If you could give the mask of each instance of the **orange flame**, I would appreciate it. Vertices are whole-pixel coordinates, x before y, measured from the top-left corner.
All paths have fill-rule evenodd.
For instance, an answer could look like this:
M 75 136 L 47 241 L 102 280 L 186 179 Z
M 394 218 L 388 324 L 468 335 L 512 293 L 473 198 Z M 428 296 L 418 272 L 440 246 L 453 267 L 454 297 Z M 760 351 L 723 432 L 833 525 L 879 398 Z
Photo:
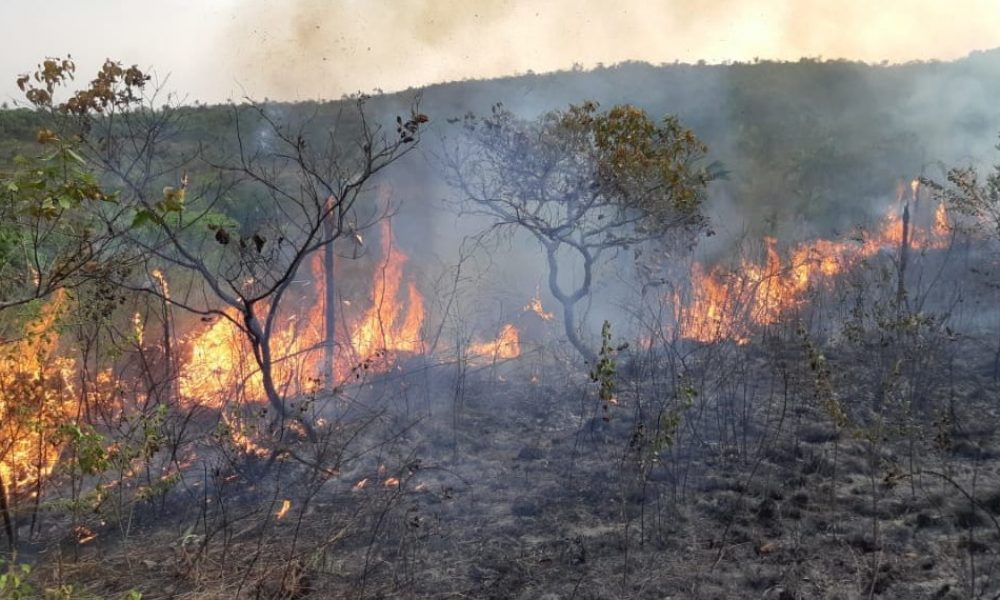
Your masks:
M 950 229 L 950 225 L 947 213 L 946 205 L 940 202 L 935 211 L 933 235 L 940 239 L 945 239 L 949 235 Z
M 709 271 L 699 263 L 692 264 L 689 297 L 684 298 L 679 291 L 673 294 L 674 315 L 680 337 L 708 343 L 723 340 L 746 343 L 753 328 L 774 324 L 786 313 L 801 307 L 808 291 L 829 284 L 831 278 L 884 249 L 897 250 L 902 243 L 902 217 L 898 210 L 889 210 L 876 233 L 862 242 L 819 239 L 795 245 L 789 249 L 787 262 L 780 256 L 773 238 L 764 238 L 765 256 L 763 263 L 744 258 L 732 272 L 719 267 Z M 947 245 L 948 221 L 945 205 L 939 204 L 936 209 L 932 226 L 924 226 L 911 219 L 908 240 L 911 249 L 941 249 Z M 910 187 L 912 196 L 916 199 L 920 181 L 914 180 Z M 898 187 L 898 199 L 902 201 L 904 187 Z
M 553 320 L 555 316 L 553 313 L 544 310 L 540 296 L 540 290 L 536 289 L 536 294 L 523 309 L 528 312 L 533 312 L 543 320 L 546 321 Z
M 141 314 L 138 311 L 134 313 L 132 320 L 135 335 L 137 343 L 141 346 L 143 342 L 144 332 L 144 326 Z
M 391 231 L 387 221 L 382 221 L 382 247 L 383 265 L 374 277 L 371 296 L 372 305 L 355 328 L 350 340 L 356 355 L 362 359 L 370 357 L 381 351 L 418 353 L 423 347 L 421 331 L 424 317 L 423 299 L 413 282 L 406 283 L 406 303 L 401 303 L 399 293 L 403 277 L 403 268 L 409 257 L 393 247 Z
M 520 346 L 520 335 L 518 330 L 513 324 L 505 324 L 502 328 L 498 336 L 495 340 L 471 344 L 468 350 L 469 356 L 475 356 L 488 357 L 494 360 L 505 359 L 511 359 L 520 356 L 521 351 Z
M 291 507 L 291 500 L 288 499 L 284 499 L 280 508 L 276 513 L 276 518 L 279 520 L 283 519 L 289 511 Z
M 369 369 L 376 372 L 387 369 L 398 353 L 416 353 L 423 350 L 424 299 L 413 281 L 407 281 L 404 272 L 408 257 L 393 246 L 392 235 L 388 222 L 381 223 L 381 264 L 373 274 L 369 309 L 350 327 L 349 344 L 337 354 L 333 368 L 336 378 L 342 379 L 358 361 L 365 361 Z M 231 319 L 220 318 L 189 341 L 190 358 L 181 370 L 180 393 L 183 398 L 212 406 L 222 406 L 227 399 L 239 394 L 249 400 L 259 401 L 265 398 L 261 377 L 244 334 L 230 321 L 238 318 L 236 310 L 228 309 L 226 313 Z M 301 393 L 312 389 L 323 371 L 324 309 L 322 300 L 303 307 L 288 309 L 289 316 L 280 315 L 271 341 L 274 378 L 281 388 L 293 393 Z M 311 264 L 312 281 L 316 283 L 308 296 L 324 299 L 324 279 L 321 257 L 316 255 Z M 384 359 L 376 364 L 375 357 Z
M 233 416 L 227 415 L 227 412 L 221 412 L 221 419 L 229 435 L 229 438 L 235 447 L 241 450 L 248 455 L 255 455 L 259 457 L 264 457 L 269 454 L 268 450 L 259 444 L 253 439 L 252 432 L 248 430 L 243 421 Z
M 59 337 L 56 331 L 56 322 L 66 305 L 67 296 L 61 289 L 42 307 L 38 317 L 27 324 L 20 339 L 0 346 L 0 475 L 8 493 L 29 488 L 51 473 L 56 465 L 60 449 L 56 429 L 58 425 L 72 419 L 74 406 L 72 380 L 76 370 L 76 363 L 73 359 L 58 356 Z

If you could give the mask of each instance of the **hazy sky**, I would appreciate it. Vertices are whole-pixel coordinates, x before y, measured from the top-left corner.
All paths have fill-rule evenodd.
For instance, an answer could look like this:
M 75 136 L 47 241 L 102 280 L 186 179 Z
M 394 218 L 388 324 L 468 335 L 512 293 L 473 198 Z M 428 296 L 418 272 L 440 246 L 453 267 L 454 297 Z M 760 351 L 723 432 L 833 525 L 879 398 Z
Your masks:
M 80 68 L 78 77 L 87 79 L 105 57 L 154 68 L 161 78 L 169 74 L 167 87 L 190 100 L 217 101 L 245 95 L 286 99 L 335 98 L 345 93 L 381 88 L 388 91 L 440 81 L 544 71 L 634 59 L 652 62 L 749 60 L 755 57 L 793 59 L 803 56 L 899 62 L 918 59 L 949 59 L 1000 45 L 1000 0 L 289 0 L 0 0 L 0 101 L 18 97 L 13 79 L 45 57 L 72 54 Z

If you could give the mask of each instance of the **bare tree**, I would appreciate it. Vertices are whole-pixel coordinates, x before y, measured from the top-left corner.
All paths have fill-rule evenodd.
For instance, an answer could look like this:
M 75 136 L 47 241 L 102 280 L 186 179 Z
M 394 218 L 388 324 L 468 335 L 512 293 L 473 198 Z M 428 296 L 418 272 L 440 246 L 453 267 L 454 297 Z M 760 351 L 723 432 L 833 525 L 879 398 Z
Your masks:
M 533 121 L 522 120 L 498 104 L 487 117 L 465 117 L 465 143 L 455 144 L 444 156 L 449 183 L 461 193 L 460 212 L 487 217 L 495 228 L 519 229 L 530 233 L 545 251 L 549 290 L 562 307 L 566 337 L 585 360 L 593 362 L 597 355 L 579 335 L 576 310 L 579 302 L 591 293 L 597 264 L 614 253 L 677 234 L 694 234 L 706 225 L 700 210 L 706 184 L 719 173 L 715 165 L 701 167 L 707 148 L 673 116 L 656 123 L 640 109 L 625 104 L 601 113 L 596 103 L 590 102 L 549 113 Z M 582 268 L 582 279 L 569 288 L 562 274 L 575 266 Z
M 176 149 L 191 111 L 168 105 L 157 107 L 157 90 L 151 90 L 150 75 L 108 60 L 91 83 L 62 103 L 53 101 L 53 91 L 72 74 L 72 62 L 47 60 L 34 76 L 20 79 L 30 102 L 51 113 L 62 129 L 79 138 L 84 157 L 103 173 L 105 186 L 115 189 L 119 200 L 115 211 L 103 211 L 104 226 L 146 256 L 148 271 L 160 265 L 191 283 L 187 295 L 170 294 L 148 277 L 119 282 L 125 287 L 141 290 L 197 314 L 227 319 L 245 335 L 259 370 L 267 399 L 282 419 L 291 416 L 274 377 L 275 352 L 272 339 L 281 305 L 304 260 L 365 225 L 359 204 L 370 180 L 414 147 L 427 117 L 414 109 L 408 119 L 397 118 L 395 134 L 369 121 L 364 109 L 365 98 L 356 98 L 351 119 L 340 109 L 331 122 L 320 123 L 316 118 L 293 126 L 282 122 L 275 108 L 250 102 L 231 108 L 235 141 L 227 140 L 222 152 L 211 158 L 203 148 L 194 155 L 181 155 Z M 378 220 L 377 210 L 368 216 L 369 221 Z

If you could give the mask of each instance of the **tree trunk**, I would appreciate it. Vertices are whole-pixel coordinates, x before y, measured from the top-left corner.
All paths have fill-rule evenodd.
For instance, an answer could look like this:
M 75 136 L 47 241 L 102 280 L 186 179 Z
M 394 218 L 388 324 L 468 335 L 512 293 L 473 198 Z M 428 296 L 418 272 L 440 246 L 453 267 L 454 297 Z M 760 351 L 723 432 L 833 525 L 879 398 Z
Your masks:
M 324 324 L 325 328 L 324 351 L 324 368 L 323 375 L 326 388 L 332 390 L 336 385 L 335 377 L 336 345 L 336 301 L 334 273 L 335 260 L 334 245 L 331 241 L 324 248 L 323 270 L 325 287 L 324 308 Z M 324 224 L 326 239 L 333 239 L 334 235 L 333 215 L 330 214 Z
M 576 301 L 569 298 L 565 301 L 561 301 L 563 312 L 563 319 L 565 331 L 567 338 L 574 347 L 589 365 L 595 364 L 597 357 L 595 352 L 582 341 L 577 330 L 575 310 Z
M 0 477 L 0 516 L 2 516 L 4 528 L 8 541 L 8 551 L 13 554 L 16 549 L 16 529 L 13 522 L 13 517 L 11 513 L 7 491 L 6 484 L 1 474 Z
M 176 397 L 175 393 L 176 387 L 173 348 L 173 336 L 170 304 L 165 300 L 161 298 L 161 311 L 163 323 L 163 338 L 165 371 L 164 376 L 164 396 L 168 402 L 172 402 Z
M 902 310 L 906 298 L 905 275 L 907 265 L 909 249 L 909 225 L 910 221 L 909 202 L 904 207 L 902 217 L 902 230 L 900 250 L 897 296 L 897 310 Z
M 279 416 L 283 418 L 288 417 L 283 397 L 278 393 L 273 381 L 272 360 L 269 339 L 250 307 L 244 310 L 244 323 L 250 336 L 254 357 L 262 376 L 262 382 L 267 399 Z
M 584 254 L 584 267 L 585 275 L 583 284 L 571 295 L 567 295 L 558 284 L 559 264 L 556 254 L 558 249 L 558 244 L 546 245 L 548 268 L 549 266 L 548 280 L 550 292 L 562 306 L 564 327 L 567 338 L 588 364 L 592 365 L 596 362 L 597 356 L 595 352 L 582 341 L 577 330 L 575 308 L 577 302 L 588 294 L 590 290 L 592 259 L 588 254 Z
M 282 428 L 288 419 L 294 419 L 301 424 L 309 439 L 315 441 L 316 437 L 315 430 L 302 413 L 292 414 L 288 410 L 283 397 L 277 390 L 273 376 L 272 359 L 269 339 L 261 338 L 259 345 L 259 366 L 261 370 L 263 387 L 268 400 L 278 413 Z
M 262 384 L 268 401 L 282 420 L 285 420 L 289 415 L 283 398 L 276 388 L 273 377 L 272 360 L 269 340 L 262 333 L 254 340 L 255 352 L 254 352 L 262 377 Z

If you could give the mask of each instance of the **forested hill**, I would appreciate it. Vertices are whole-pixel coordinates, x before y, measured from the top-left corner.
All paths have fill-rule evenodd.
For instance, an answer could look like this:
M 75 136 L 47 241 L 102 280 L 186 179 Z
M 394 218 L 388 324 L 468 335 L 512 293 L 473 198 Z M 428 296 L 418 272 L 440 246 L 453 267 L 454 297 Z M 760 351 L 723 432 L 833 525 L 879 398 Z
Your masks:
M 918 175 L 939 176 L 943 165 L 997 162 L 994 147 L 1000 127 L 1000 50 L 974 54 L 960 61 L 888 65 L 872 65 L 843 61 L 760 62 L 725 65 L 654 65 L 631 63 L 600 69 L 431 86 L 423 91 L 422 107 L 433 116 L 459 115 L 468 110 L 480 113 L 499 100 L 514 111 L 529 114 L 592 98 L 606 105 L 625 102 L 636 104 L 655 114 L 675 113 L 707 143 L 714 158 L 724 162 L 731 176 L 715 190 L 728 198 L 725 206 L 738 208 L 741 215 L 789 217 L 790 212 L 812 222 L 844 227 L 866 217 L 871 204 L 892 196 L 897 181 Z
M 389 119 L 406 110 L 415 95 L 420 94 L 420 109 L 433 119 L 423 147 L 432 150 L 442 136 L 453 135 L 448 120 L 469 113 L 484 114 L 497 101 L 526 117 L 588 99 L 608 106 L 619 103 L 635 104 L 655 115 L 676 114 L 708 144 L 713 159 L 721 160 L 731 174 L 712 191 L 717 211 L 750 225 L 798 220 L 818 229 L 838 229 L 862 221 L 877 204 L 890 198 L 898 181 L 921 175 L 940 178 L 943 166 L 996 163 L 994 147 L 1000 125 L 1000 50 L 976 53 L 959 61 L 883 65 L 804 59 L 797 62 L 762 62 L 710 65 L 624 63 L 613 67 L 442 84 L 376 97 L 370 107 L 381 118 Z M 193 106 L 182 109 L 188 114 L 184 144 L 224 138 L 232 135 L 232 119 L 225 106 Z M 5 161 L 30 147 L 37 121 L 24 110 L 0 111 L 0 157 Z M 328 113 L 340 103 L 273 104 L 288 115 Z

